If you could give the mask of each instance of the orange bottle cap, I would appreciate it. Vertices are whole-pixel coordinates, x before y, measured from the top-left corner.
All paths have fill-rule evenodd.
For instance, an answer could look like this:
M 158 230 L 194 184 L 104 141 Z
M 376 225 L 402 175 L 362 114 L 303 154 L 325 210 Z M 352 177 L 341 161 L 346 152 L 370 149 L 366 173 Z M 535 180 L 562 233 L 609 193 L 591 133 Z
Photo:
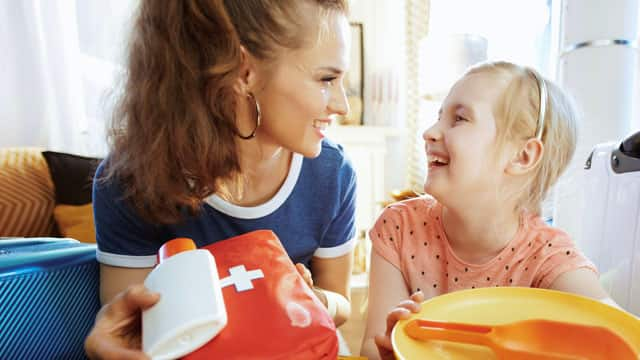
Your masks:
M 196 246 L 193 240 L 189 238 L 176 238 L 169 241 L 162 245 L 158 251 L 157 258 L 157 262 L 159 265 L 163 261 L 176 254 L 182 252 L 196 249 Z

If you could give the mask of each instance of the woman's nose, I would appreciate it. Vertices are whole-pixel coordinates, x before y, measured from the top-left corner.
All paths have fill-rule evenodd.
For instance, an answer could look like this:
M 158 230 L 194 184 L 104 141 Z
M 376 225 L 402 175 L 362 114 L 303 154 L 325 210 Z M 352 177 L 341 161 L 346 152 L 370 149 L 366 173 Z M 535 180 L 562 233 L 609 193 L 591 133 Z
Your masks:
M 333 114 L 341 115 L 342 116 L 346 115 L 349 111 L 349 106 L 348 102 L 344 88 L 340 87 L 340 89 L 333 92 L 330 101 L 328 105 L 329 111 Z

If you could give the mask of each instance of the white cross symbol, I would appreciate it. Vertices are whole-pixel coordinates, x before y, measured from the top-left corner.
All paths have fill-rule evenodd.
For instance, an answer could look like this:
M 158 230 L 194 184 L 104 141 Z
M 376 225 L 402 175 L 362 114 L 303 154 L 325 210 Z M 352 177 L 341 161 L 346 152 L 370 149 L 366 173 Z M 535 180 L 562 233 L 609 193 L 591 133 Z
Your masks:
M 253 280 L 261 278 L 265 278 L 263 272 L 259 269 L 255 270 L 247 271 L 244 265 L 239 265 L 229 269 L 230 276 L 220 279 L 220 284 L 221 288 L 231 285 L 235 286 L 237 292 L 249 290 L 254 288 L 252 281 Z

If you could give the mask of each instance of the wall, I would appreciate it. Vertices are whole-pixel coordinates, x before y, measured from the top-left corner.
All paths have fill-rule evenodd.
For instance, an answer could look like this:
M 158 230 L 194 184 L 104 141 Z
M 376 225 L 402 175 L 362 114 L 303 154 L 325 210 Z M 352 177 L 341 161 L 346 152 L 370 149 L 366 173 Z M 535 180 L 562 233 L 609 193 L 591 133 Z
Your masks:
M 406 20 L 406 0 L 350 0 L 351 22 L 362 22 L 364 30 L 364 65 L 365 69 L 364 82 L 364 123 L 368 126 L 384 126 L 396 128 L 401 130 L 405 128 L 406 100 L 406 59 L 405 54 Z M 406 134 L 402 134 L 388 139 L 386 153 L 386 159 L 387 169 L 385 177 L 385 198 L 391 190 L 406 188 L 407 150 Z

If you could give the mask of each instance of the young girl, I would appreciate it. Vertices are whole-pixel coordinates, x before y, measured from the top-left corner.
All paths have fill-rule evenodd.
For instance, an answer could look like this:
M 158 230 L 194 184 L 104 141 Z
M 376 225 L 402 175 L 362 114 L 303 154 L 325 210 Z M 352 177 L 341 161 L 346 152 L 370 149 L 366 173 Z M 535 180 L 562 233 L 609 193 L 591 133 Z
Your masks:
M 608 296 L 599 284 L 597 272 L 593 264 L 578 251 L 567 234 L 546 224 L 540 217 L 541 203 L 572 157 L 576 141 L 576 113 L 567 97 L 556 85 L 538 75 L 534 70 L 505 62 L 483 64 L 470 69 L 452 88 L 442 105 L 437 122 L 424 133 L 429 169 L 424 189 L 430 196 L 419 197 L 390 205 L 382 213 L 369 234 L 373 244 L 370 279 L 368 320 L 362 350 L 363 355 L 373 358 L 393 356 L 389 335 L 396 321 L 420 310 L 420 301 L 457 290 L 499 286 L 517 286 L 556 289 L 604 300 Z

